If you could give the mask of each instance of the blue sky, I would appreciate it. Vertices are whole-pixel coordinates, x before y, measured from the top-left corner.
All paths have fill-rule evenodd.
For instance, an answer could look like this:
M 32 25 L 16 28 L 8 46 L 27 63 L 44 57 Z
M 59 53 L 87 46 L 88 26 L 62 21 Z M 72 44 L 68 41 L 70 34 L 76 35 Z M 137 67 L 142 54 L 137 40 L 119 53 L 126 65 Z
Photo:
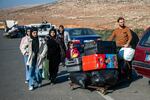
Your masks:
M 19 6 L 28 5 L 40 4 L 49 3 L 57 0 L 0 0 L 0 9 L 5 8 L 10 8 Z

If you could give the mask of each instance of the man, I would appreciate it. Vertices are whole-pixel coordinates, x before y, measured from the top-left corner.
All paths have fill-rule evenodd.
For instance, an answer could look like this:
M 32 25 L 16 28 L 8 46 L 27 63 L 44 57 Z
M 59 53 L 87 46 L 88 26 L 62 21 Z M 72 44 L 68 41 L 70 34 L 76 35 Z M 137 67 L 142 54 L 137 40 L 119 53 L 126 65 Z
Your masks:
M 112 34 L 108 39 L 110 41 L 115 40 L 116 42 L 117 47 L 117 51 L 118 51 L 123 47 L 127 48 L 125 47 L 130 47 L 130 43 L 132 39 L 132 35 L 130 30 L 129 28 L 125 26 L 125 19 L 123 17 L 119 17 L 117 21 L 118 23 L 118 27 L 114 30 Z M 122 64 L 120 60 L 118 61 L 119 65 L 120 65 L 125 68 L 125 71 L 127 75 L 126 77 L 129 79 L 132 79 L 132 70 L 131 61 L 129 62 L 125 61 L 128 63 L 124 63 Z M 119 77 L 121 78 L 121 70 L 122 70 L 119 66 L 119 73 L 120 73 Z
M 112 34 L 109 38 L 108 40 L 111 41 L 114 39 L 115 39 L 117 47 L 129 47 L 130 45 L 130 41 L 131 43 L 132 37 L 131 32 L 129 28 L 125 26 L 125 19 L 123 17 L 119 17 L 117 21 L 118 23 L 118 28 L 115 29 Z

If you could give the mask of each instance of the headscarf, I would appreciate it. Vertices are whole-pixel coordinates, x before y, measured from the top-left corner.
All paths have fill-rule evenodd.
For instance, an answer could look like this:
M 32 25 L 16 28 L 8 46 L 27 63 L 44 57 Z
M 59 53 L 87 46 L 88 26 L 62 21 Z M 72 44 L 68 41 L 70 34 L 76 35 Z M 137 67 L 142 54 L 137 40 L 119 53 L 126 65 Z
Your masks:
M 39 44 L 38 35 L 37 37 L 33 37 L 32 34 L 33 31 L 37 31 L 38 32 L 37 28 L 33 27 L 31 28 L 31 32 L 30 36 L 32 40 L 32 50 L 36 55 L 38 53 L 39 49 Z
M 56 29 L 51 29 L 49 32 L 49 34 L 50 38 L 55 39 L 56 39 L 57 34 Z M 55 35 L 53 36 L 51 36 L 51 32 L 54 31 Z

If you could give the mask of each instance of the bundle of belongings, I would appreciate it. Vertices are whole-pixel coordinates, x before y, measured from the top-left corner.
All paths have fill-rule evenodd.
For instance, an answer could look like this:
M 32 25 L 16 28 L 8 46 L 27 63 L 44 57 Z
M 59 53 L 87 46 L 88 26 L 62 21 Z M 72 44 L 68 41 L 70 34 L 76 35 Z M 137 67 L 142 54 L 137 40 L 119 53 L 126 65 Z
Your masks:
M 76 84 L 83 88 L 85 88 L 89 86 L 89 85 L 96 86 L 103 86 L 107 85 L 112 86 L 116 84 L 118 80 L 118 63 L 116 51 L 116 43 L 112 41 L 99 41 L 94 45 L 96 46 L 91 46 L 85 44 L 85 52 L 84 56 L 70 59 L 66 60 L 66 64 L 67 70 L 70 74 L 70 78 L 71 82 L 72 83 Z M 91 47 L 93 48 L 91 49 L 90 47 Z M 87 46 L 89 47 L 86 47 Z

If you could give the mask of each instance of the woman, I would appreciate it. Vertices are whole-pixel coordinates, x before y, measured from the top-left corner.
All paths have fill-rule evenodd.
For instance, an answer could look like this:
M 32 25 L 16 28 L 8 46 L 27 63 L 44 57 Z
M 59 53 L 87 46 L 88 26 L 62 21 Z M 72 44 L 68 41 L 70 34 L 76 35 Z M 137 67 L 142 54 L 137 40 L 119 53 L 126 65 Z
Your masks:
M 29 64 L 29 90 L 33 90 L 34 86 L 38 85 L 40 88 L 42 81 L 42 68 L 43 62 L 47 52 L 47 46 L 45 41 L 44 40 L 44 39 L 38 37 L 37 32 L 38 34 L 37 28 L 32 28 L 31 31 L 30 38 L 31 38 L 28 43 L 29 45 L 29 55 L 27 63 L 28 66 Z
M 64 42 L 65 46 L 64 48 L 67 48 L 67 45 L 70 40 L 69 35 L 69 33 L 68 32 L 64 30 L 64 26 L 62 25 L 60 25 L 59 28 L 58 32 L 58 36 L 61 40 L 62 41 Z
M 67 48 L 65 44 L 66 41 L 66 43 L 69 42 L 64 40 L 67 40 L 66 37 L 68 33 L 65 31 L 64 30 L 64 26 L 62 25 L 59 26 L 58 35 L 59 40 L 60 38 L 61 44 L 61 61 L 63 66 L 65 66 L 65 60 L 66 54 L 65 56 L 66 48 Z
M 25 79 L 25 83 L 28 83 L 29 79 L 29 66 L 27 65 L 26 64 L 28 57 L 29 52 L 28 51 L 28 41 L 30 38 L 30 34 L 31 30 L 29 27 L 26 31 L 26 36 L 25 36 L 21 39 L 20 48 L 21 52 L 24 57 L 25 67 L 25 71 L 26 75 Z
M 61 53 L 60 55 L 61 51 L 60 46 L 60 40 L 56 37 L 57 33 L 56 35 L 56 30 L 55 29 L 51 29 L 49 32 L 49 34 L 46 40 L 47 40 L 47 44 L 48 48 L 47 58 L 49 61 L 49 72 L 50 76 L 49 79 L 53 85 L 55 83 L 55 79 L 56 79 L 59 66 L 61 59 Z

